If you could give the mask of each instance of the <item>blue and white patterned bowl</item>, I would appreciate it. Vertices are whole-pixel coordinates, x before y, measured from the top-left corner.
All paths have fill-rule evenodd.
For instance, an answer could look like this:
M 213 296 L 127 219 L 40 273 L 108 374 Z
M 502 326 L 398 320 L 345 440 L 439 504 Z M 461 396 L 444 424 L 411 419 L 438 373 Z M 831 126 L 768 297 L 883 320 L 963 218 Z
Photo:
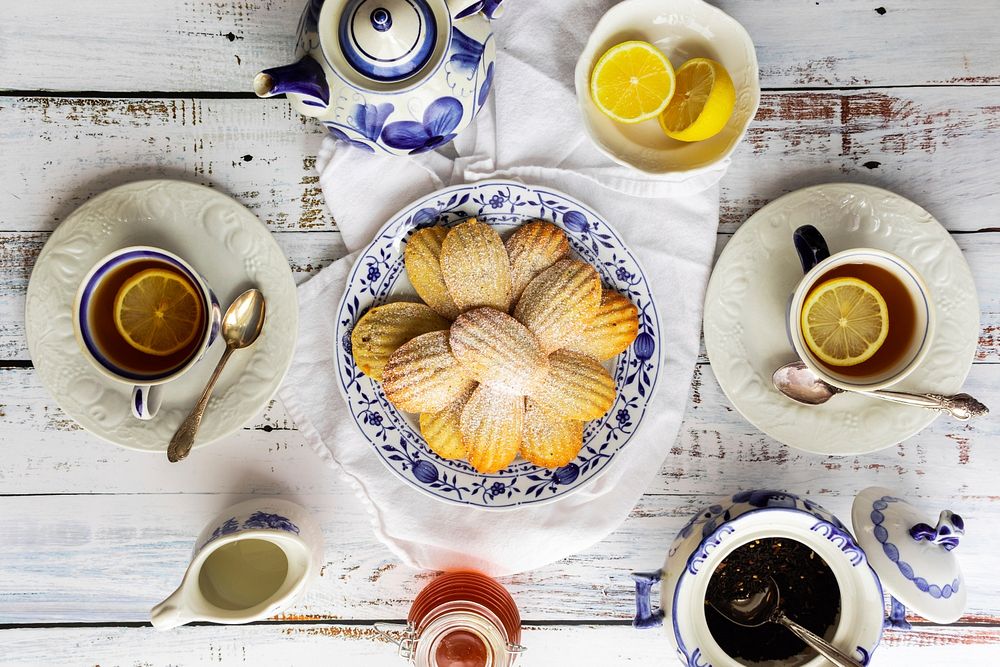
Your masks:
M 444 501 L 488 509 L 502 509 L 553 501 L 585 486 L 607 468 L 628 444 L 644 417 L 658 378 L 662 345 L 659 315 L 643 270 L 617 233 L 592 209 L 561 192 L 504 181 L 489 181 L 446 188 L 412 203 L 390 220 L 357 259 L 337 314 L 338 383 L 359 429 L 388 468 L 419 490 Z M 417 415 L 401 412 L 387 401 L 380 385 L 363 374 L 355 365 L 351 348 L 351 332 L 358 319 L 373 306 L 397 300 L 415 300 L 415 293 L 404 271 L 403 250 L 407 239 L 414 230 L 433 225 L 452 225 L 474 216 L 506 236 L 524 222 L 540 218 L 556 224 L 567 234 L 573 254 L 595 266 L 605 285 L 627 295 L 639 309 L 640 333 L 630 348 L 606 365 L 617 383 L 617 400 L 605 416 L 586 425 L 582 450 L 574 461 L 558 469 L 545 469 L 520 459 L 496 474 L 480 474 L 465 461 L 445 460 L 431 451 L 419 433 Z

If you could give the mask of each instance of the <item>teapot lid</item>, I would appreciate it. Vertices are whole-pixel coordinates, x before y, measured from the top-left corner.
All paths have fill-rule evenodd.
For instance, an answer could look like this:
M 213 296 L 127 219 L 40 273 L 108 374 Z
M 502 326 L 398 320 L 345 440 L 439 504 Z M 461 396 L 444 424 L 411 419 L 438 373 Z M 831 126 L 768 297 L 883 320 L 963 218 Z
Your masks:
M 404 80 L 418 73 L 430 59 L 435 49 L 438 35 L 438 21 L 427 0 L 349 0 L 340 16 L 338 36 L 341 50 L 349 65 L 362 75 L 374 81 L 391 83 Z
M 932 622 L 946 624 L 958 620 L 965 609 L 967 592 L 963 576 L 953 551 L 964 533 L 964 521 L 960 516 L 947 510 L 941 512 L 936 525 L 928 524 L 922 512 L 886 488 L 870 487 L 858 494 L 852 506 L 852 521 L 858 542 L 867 555 L 869 562 L 890 594 L 905 605 Z

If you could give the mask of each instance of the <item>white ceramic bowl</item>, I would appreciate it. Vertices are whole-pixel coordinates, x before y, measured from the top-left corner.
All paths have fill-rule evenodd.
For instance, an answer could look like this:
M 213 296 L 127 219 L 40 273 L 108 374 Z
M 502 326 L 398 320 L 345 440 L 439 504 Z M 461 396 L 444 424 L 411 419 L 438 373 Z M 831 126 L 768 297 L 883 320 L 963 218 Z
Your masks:
M 757 58 L 751 38 L 741 24 L 717 8 L 701 0 L 625 0 L 608 11 L 594 29 L 578 61 L 575 74 L 577 98 L 588 135 L 600 150 L 616 161 L 649 174 L 675 174 L 693 178 L 728 158 L 744 135 L 758 108 L 760 97 Z M 611 47 L 627 40 L 640 40 L 650 42 L 663 51 L 676 69 L 693 57 L 706 57 L 722 63 L 732 78 L 737 93 L 736 108 L 726 127 L 716 136 L 704 141 L 688 143 L 673 140 L 663 133 L 656 119 L 633 125 L 619 123 L 605 116 L 591 100 L 589 80 L 594 64 Z

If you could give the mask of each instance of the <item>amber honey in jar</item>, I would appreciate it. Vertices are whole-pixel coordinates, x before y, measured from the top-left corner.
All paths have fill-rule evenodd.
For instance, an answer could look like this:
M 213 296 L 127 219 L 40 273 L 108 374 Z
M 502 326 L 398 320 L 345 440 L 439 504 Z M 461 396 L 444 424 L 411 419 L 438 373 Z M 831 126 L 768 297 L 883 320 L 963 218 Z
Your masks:
M 447 572 L 436 578 L 417 595 L 408 614 L 407 627 L 399 644 L 400 654 L 418 667 L 511 667 L 524 649 L 519 645 L 521 632 L 519 612 L 513 599 L 503 586 L 489 577 L 474 571 Z

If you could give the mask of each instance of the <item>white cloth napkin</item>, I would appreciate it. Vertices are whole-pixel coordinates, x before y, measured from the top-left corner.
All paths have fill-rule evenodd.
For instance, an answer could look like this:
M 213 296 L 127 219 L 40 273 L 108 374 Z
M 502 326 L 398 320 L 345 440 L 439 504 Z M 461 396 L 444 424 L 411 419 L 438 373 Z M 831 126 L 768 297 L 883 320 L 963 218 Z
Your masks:
M 300 288 L 300 332 L 294 361 L 280 395 L 297 425 L 321 456 L 345 474 L 370 510 L 377 536 L 408 565 L 430 569 L 475 567 L 497 577 L 536 568 L 587 548 L 617 528 L 650 483 L 674 442 L 688 397 L 698 349 L 703 300 L 715 246 L 718 217 L 718 183 L 727 165 L 693 180 L 649 177 L 612 162 L 589 143 L 577 112 L 573 80 L 574 63 L 590 31 L 612 2 L 605 0 L 508 0 L 507 12 L 496 21 L 498 52 L 494 97 L 473 125 L 460 135 L 448 154 L 433 152 L 409 158 L 371 155 L 328 138 L 317 161 L 322 189 L 349 251 L 366 247 L 378 229 L 409 201 L 447 185 L 490 177 L 514 179 L 561 190 L 590 205 L 615 227 L 638 257 L 653 288 L 662 321 L 661 373 L 656 393 L 637 434 L 600 477 L 578 491 L 550 504 L 493 512 L 449 504 L 427 497 L 388 471 L 356 429 L 336 385 L 334 316 L 356 253 L 337 261 Z

